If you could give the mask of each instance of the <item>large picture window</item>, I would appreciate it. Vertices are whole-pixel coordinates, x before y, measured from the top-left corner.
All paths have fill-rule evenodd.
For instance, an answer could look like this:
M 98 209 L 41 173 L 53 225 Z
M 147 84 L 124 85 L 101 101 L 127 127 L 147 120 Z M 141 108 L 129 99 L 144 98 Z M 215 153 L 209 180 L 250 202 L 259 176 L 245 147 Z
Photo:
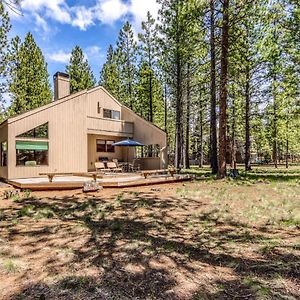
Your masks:
M 48 142 L 28 141 L 16 141 L 16 165 L 19 166 L 29 166 L 44 165 L 48 165 Z
M 103 109 L 103 116 L 104 118 L 108 118 L 118 120 L 120 120 L 120 111 L 111 110 L 107 109 Z
M 97 140 L 96 143 L 96 151 L 99 152 L 115 152 L 115 147 L 111 145 L 116 141 L 108 140 Z
M 7 166 L 7 141 L 5 141 L 1 143 L 1 165 L 2 167 Z

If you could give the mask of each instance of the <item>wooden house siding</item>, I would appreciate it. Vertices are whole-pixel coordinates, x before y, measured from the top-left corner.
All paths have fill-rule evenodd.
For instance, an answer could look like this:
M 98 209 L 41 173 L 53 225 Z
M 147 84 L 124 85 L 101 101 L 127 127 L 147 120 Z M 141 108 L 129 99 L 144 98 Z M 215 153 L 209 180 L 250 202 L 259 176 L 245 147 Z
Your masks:
M 58 105 L 48 107 L 45 109 L 9 124 L 9 146 L 8 155 L 9 165 L 8 172 L 9 178 L 22 178 L 39 176 L 41 172 L 86 172 L 87 151 L 86 117 L 85 106 L 82 104 L 87 95 L 83 94 L 78 97 L 73 98 L 72 101 L 66 101 L 62 102 Z M 16 166 L 16 152 L 15 148 L 16 136 L 48 121 L 49 131 L 49 135 L 48 166 Z
M 0 128 L 0 145 L 3 142 L 8 141 L 8 125 L 6 121 Z M 5 178 L 9 177 L 8 176 L 8 167 L 6 166 L 2 167 L 0 164 L 0 177 Z

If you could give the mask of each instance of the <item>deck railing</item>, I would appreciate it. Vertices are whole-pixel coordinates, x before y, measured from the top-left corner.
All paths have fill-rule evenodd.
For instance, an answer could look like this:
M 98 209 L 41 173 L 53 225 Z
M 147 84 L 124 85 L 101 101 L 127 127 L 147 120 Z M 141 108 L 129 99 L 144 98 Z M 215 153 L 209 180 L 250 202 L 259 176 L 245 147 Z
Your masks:
M 112 133 L 121 136 L 127 136 L 131 137 L 133 135 L 134 129 L 134 124 L 133 122 L 129 122 L 122 120 L 117 120 L 105 118 L 87 116 L 87 125 L 88 133 L 101 134 L 106 134 L 108 135 Z

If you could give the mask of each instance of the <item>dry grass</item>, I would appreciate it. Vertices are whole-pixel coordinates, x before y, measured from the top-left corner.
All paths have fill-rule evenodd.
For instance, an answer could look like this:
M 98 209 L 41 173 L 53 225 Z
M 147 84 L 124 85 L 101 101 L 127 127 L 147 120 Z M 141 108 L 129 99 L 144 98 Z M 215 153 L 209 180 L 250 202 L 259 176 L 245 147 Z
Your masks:
M 259 171 L 245 175 L 239 180 L 214 181 L 201 170 L 200 179 L 190 183 L 166 185 L 121 190 L 106 190 L 87 196 L 77 192 L 64 192 L 34 193 L 21 196 L 18 201 L 0 200 L 1 218 L 0 269 L 0 295 L 5 299 L 199 299 L 298 299 L 300 295 L 300 187 L 296 170 L 289 174 L 293 179 L 274 178 L 274 172 L 270 171 L 270 177 L 258 178 Z

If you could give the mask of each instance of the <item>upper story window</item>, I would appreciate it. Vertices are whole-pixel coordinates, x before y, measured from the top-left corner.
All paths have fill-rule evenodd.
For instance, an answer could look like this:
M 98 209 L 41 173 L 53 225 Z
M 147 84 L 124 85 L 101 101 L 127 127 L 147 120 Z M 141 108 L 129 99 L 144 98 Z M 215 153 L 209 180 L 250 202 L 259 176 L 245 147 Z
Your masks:
M 47 139 L 48 137 L 48 122 L 47 122 L 30 130 L 19 135 L 16 137 L 33 138 L 43 138 Z
M 104 118 L 108 118 L 118 120 L 120 120 L 120 111 L 118 111 L 107 109 L 103 109 L 103 116 Z

